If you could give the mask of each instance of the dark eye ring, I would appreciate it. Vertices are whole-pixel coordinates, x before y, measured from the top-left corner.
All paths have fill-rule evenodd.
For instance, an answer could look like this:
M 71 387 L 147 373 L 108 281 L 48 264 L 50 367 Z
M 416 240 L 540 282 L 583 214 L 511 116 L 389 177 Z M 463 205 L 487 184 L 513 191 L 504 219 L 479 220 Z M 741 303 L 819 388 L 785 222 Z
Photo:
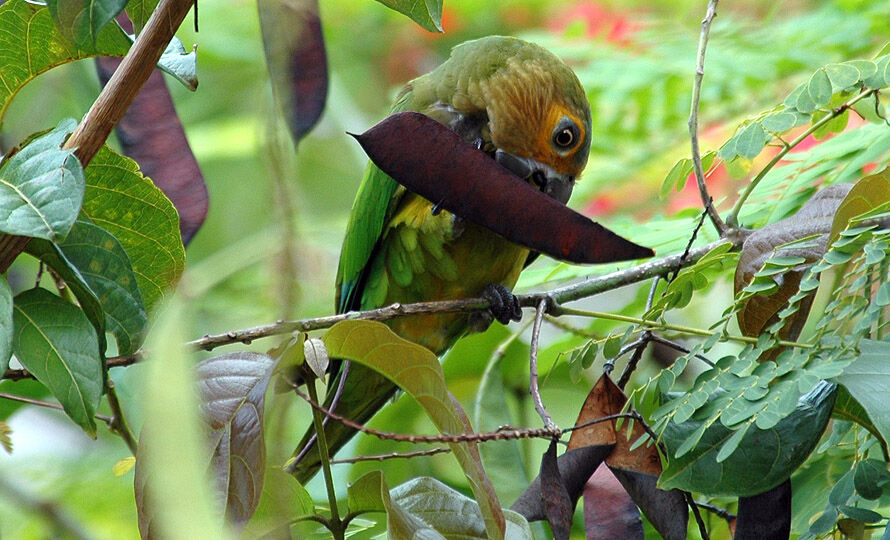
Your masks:
M 556 145 L 563 148 L 567 148 L 571 146 L 575 141 L 575 135 L 572 129 L 567 127 L 559 131 L 554 135 L 553 140 Z

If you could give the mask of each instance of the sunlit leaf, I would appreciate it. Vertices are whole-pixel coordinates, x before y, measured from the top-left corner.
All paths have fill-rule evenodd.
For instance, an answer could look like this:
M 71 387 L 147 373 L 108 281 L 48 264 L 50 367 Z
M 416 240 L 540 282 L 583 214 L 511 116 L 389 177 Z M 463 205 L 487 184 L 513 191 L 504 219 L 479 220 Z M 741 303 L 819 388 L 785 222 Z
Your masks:
M 64 36 L 81 48 L 87 48 L 96 44 L 99 33 L 103 27 L 114 19 L 125 7 L 127 0 L 45 0 L 57 27 Z
M 887 361 L 888 352 L 890 348 L 886 342 L 863 339 L 859 344 L 860 354 L 859 358 L 845 368 L 842 374 L 835 378 L 838 383 L 844 386 L 849 393 L 861 406 L 865 411 L 884 441 L 890 440 L 890 410 L 887 406 L 885 397 L 890 390 L 890 365 Z
M 13 320 L 13 295 L 9 283 L 5 277 L 0 277 L 0 373 L 5 373 L 9 366 L 9 361 L 12 354 L 13 346 L 13 337 L 14 331 L 12 322 Z
M 133 24 L 135 30 L 137 34 L 140 32 L 158 4 L 158 0 L 129 0 L 126 5 L 126 12 Z
M 164 295 L 178 280 L 184 266 L 185 254 L 180 235 L 178 215 L 172 204 L 150 180 L 138 172 L 138 165 L 133 161 L 114 152 L 105 145 L 96 155 L 86 170 L 86 188 L 83 205 L 82 215 L 115 236 L 120 242 L 130 259 L 147 311 L 151 310 Z
M 381 3 L 409 17 L 425 29 L 431 32 L 443 32 L 442 21 L 442 0 L 425 0 L 421 1 L 413 0 L 377 0 Z

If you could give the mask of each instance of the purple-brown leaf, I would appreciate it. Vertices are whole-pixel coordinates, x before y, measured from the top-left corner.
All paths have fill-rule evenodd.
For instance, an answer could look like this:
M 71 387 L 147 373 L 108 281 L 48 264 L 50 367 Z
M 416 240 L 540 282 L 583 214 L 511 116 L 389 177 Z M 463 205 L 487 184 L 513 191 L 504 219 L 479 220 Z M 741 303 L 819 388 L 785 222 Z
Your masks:
M 604 445 L 586 446 L 566 452 L 557 459 L 560 475 L 570 499 L 573 508 L 584 489 L 586 482 L 614 447 L 613 443 Z M 539 475 L 510 507 L 510 509 L 522 515 L 529 521 L 544 520 L 545 516 L 542 500 L 543 496 L 541 475 Z
M 320 117 L 325 106 L 328 84 L 326 51 L 318 9 L 317 0 L 258 0 L 258 7 L 267 64 L 276 98 L 284 113 L 295 141 L 299 142 L 314 126 Z
M 262 492 L 265 464 L 265 447 L 263 433 L 263 418 L 265 395 L 275 363 L 269 355 L 247 352 L 237 352 L 206 359 L 197 365 L 197 372 L 203 416 L 210 429 L 211 445 L 214 451 L 211 463 L 211 470 L 224 499 L 227 518 L 237 527 L 245 525 L 256 509 Z
M 561 260 L 577 263 L 602 263 L 635 259 L 652 256 L 653 251 L 623 238 L 558 202 L 522 180 L 442 124 L 420 113 L 402 112 L 390 116 L 356 138 L 370 158 L 380 169 L 410 190 L 435 203 L 441 208 L 489 229 L 511 241 Z
M 556 450 L 556 441 L 552 440 L 542 459 L 540 470 L 542 505 L 546 517 L 551 527 L 554 539 L 559 540 L 569 540 L 574 504 L 561 477 L 557 461 Z
M 787 481 L 759 495 L 739 498 L 738 511 L 734 540 L 760 540 L 787 539 L 790 533 L 791 525 L 791 511 L 792 493 L 791 480 Z
M 682 491 L 675 489 L 667 491 L 656 488 L 658 477 L 647 473 L 634 470 L 627 470 L 609 466 L 611 471 L 653 526 L 665 540 L 682 540 L 686 538 L 688 515 L 688 509 Z
M 630 540 L 644 540 L 644 530 L 639 510 L 634 502 L 608 467 L 599 467 L 590 478 L 584 488 L 584 513 L 586 538 L 592 540 L 611 538 L 618 538 Z
M 163 191 L 175 206 L 180 216 L 180 228 L 183 244 L 187 245 L 203 223 L 208 210 L 208 192 L 202 173 L 188 143 L 168 89 L 160 71 L 156 69 L 146 82 L 117 126 L 116 131 L 123 152 L 138 163 L 143 174 L 151 178 L 154 184 Z M 96 59 L 100 78 L 104 86 L 120 63 L 120 59 L 107 57 Z

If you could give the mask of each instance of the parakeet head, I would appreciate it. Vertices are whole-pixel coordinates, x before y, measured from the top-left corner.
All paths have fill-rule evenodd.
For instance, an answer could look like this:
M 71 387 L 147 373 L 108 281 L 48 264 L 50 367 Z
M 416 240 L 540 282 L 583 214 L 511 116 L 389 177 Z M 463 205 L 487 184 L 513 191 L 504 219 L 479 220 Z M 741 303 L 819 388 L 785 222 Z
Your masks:
M 414 92 L 432 104 L 431 109 L 439 112 L 438 119 L 447 123 L 467 140 L 473 141 L 489 152 L 503 165 L 521 177 L 534 181 L 544 192 L 566 203 L 576 177 L 581 173 L 587 161 L 590 144 L 591 118 L 589 106 L 583 87 L 571 69 L 557 57 L 540 46 L 512 37 L 492 36 L 464 43 L 454 48 L 449 59 L 434 71 L 412 83 Z

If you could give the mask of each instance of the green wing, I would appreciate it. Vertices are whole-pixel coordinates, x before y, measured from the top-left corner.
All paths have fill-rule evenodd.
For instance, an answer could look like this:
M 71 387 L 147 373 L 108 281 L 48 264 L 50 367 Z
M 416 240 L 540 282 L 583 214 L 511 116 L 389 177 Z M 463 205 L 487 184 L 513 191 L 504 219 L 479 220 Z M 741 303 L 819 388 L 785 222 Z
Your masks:
M 341 252 L 336 281 L 336 305 L 338 313 L 359 309 L 364 286 L 363 282 L 369 262 L 385 226 L 405 191 L 399 184 L 369 161 L 360 185 L 348 224 Z M 412 90 L 410 86 L 399 96 L 390 113 L 408 110 L 412 100 Z

